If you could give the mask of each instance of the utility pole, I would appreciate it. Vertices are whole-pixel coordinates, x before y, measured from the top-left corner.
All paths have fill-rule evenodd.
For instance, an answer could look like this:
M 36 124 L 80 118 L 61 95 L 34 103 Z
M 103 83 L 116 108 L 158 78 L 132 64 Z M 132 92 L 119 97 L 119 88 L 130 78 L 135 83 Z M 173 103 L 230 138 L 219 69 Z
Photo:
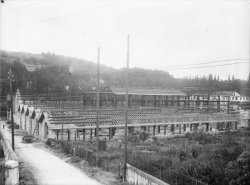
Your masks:
M 129 38 L 130 38 L 128 34 L 127 41 L 127 59 L 126 76 L 126 98 L 125 115 L 125 135 L 124 142 L 125 140 L 124 145 L 125 143 L 124 152 L 124 157 L 125 155 L 124 160 L 124 181 L 126 181 L 126 172 L 127 166 L 126 166 L 128 158 L 127 155 L 127 143 L 128 143 L 127 139 L 128 139 L 127 133 L 128 127 L 127 129 L 128 125 L 128 89 L 129 83 L 128 79 L 129 65 Z
M 97 116 L 96 125 L 96 159 L 97 165 L 98 167 L 99 155 L 99 124 L 100 108 L 100 83 L 99 85 L 100 77 L 100 71 L 99 67 L 100 53 L 100 49 L 98 46 L 97 61 L 97 94 L 96 107 L 97 111 L 96 109 Z
M 10 100 L 11 116 L 11 123 L 12 139 L 12 147 L 13 151 L 15 150 L 14 137 L 14 130 L 13 115 L 13 99 L 12 95 L 13 97 L 13 93 L 12 90 L 13 92 L 12 85 L 12 71 L 10 68 L 9 75 L 10 91 Z

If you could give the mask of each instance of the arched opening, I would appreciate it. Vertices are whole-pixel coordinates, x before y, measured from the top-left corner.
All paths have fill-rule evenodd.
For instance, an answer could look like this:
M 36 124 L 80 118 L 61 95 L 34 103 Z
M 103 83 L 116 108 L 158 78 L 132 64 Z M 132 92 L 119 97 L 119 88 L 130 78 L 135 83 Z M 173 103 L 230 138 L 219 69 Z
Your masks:
M 44 126 L 44 138 L 46 139 L 48 135 L 48 128 L 47 121 Z

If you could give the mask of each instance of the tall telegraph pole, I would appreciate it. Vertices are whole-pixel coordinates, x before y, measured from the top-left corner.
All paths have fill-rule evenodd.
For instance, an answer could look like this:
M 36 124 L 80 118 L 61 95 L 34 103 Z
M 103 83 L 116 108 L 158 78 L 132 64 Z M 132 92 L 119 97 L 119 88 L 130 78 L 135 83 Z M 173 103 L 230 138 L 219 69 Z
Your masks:
M 96 129 L 96 157 L 97 165 L 98 167 L 99 155 L 99 121 L 100 109 L 99 105 L 100 107 L 100 83 L 99 85 L 100 77 L 99 63 L 100 57 L 100 49 L 98 46 L 97 61 L 97 94 L 96 107 L 97 111 L 96 109 L 97 114 Z
M 13 99 L 12 95 L 13 97 L 13 93 L 12 90 L 13 92 L 12 85 L 12 70 L 10 69 L 9 75 L 10 91 L 10 99 L 11 115 L 11 123 L 12 139 L 12 147 L 13 151 L 15 150 L 14 137 L 14 130 L 13 115 Z
M 127 140 L 128 120 L 128 89 L 129 83 L 128 79 L 129 65 L 129 38 L 130 38 L 128 34 L 127 41 L 127 59 L 126 76 L 126 98 L 125 115 L 125 136 L 124 141 L 125 139 L 124 145 L 125 143 L 124 152 L 124 157 L 125 155 L 124 160 L 124 180 L 126 180 L 126 173 L 127 165 L 126 167 L 127 161 L 127 142 L 128 144 Z

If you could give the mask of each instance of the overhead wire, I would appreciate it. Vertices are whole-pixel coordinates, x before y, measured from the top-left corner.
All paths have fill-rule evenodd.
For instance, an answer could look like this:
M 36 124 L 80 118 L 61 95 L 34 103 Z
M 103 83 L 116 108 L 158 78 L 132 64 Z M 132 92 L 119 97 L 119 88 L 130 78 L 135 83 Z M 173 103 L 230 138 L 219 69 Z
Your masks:
M 218 60 L 206 62 L 200 63 L 195 63 L 183 65 L 171 66 L 166 67 L 152 68 L 153 69 L 163 69 L 176 68 L 188 66 L 204 65 L 205 64 L 217 63 L 226 62 L 237 61 L 250 60 L 250 59 L 241 59 L 237 58 L 239 59 L 230 59 Z M 250 62 L 245 62 L 248 63 Z

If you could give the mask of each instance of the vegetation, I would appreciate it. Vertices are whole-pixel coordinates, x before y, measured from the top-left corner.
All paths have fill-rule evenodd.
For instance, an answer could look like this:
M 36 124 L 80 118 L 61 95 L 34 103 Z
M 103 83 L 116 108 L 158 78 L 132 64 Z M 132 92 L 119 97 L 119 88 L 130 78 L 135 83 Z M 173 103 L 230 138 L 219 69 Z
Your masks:
M 2 96 L 9 93 L 9 89 L 8 72 L 11 66 L 14 77 L 13 90 L 19 89 L 22 94 L 56 93 L 69 92 L 81 92 L 87 88 L 85 87 L 95 86 L 96 76 L 96 64 L 85 60 L 70 57 L 66 57 L 49 53 L 37 55 L 32 54 L 1 51 L 1 59 L 0 73 L 1 83 L 0 90 Z M 236 91 L 245 94 L 250 94 L 250 77 L 247 81 L 235 79 L 233 76 L 221 81 L 219 76 L 214 76 L 211 74 L 201 77 L 196 76 L 180 79 L 175 78 L 166 71 L 156 70 L 149 70 L 138 68 L 132 68 L 130 71 L 130 88 L 147 88 L 170 89 L 182 89 L 187 93 L 191 93 L 199 91 Z M 100 69 L 101 72 L 102 86 L 119 87 L 125 87 L 125 69 L 116 70 L 112 68 L 102 65 Z M 66 86 L 70 87 L 67 90 Z M 33 66 L 32 70 L 30 66 Z
M 13 79 L 13 91 L 20 90 L 21 94 L 25 95 L 35 94 L 62 93 L 66 93 L 70 94 L 77 93 L 92 89 L 92 87 L 96 85 L 96 64 L 85 60 L 70 57 L 66 57 L 49 53 L 43 53 L 38 55 L 25 53 L 12 52 L 4 51 L 0 51 L 0 99 L 1 103 L 0 108 L 0 115 L 6 117 L 6 113 L 8 104 L 6 100 L 6 95 L 9 94 L 9 86 L 8 73 L 10 68 L 12 69 Z M 132 68 L 129 73 L 130 83 L 130 88 L 141 88 L 150 89 L 154 88 L 161 89 L 180 89 L 189 94 L 197 92 L 231 91 L 236 91 L 244 95 L 250 94 L 250 74 L 247 81 L 243 80 L 239 80 L 229 76 L 227 80 L 220 80 L 219 76 L 210 75 L 201 77 L 197 76 L 188 77 L 181 79 L 175 78 L 166 71 L 156 70 L 149 70 L 138 68 Z M 125 69 L 115 69 L 102 65 L 100 66 L 101 76 L 101 89 L 107 86 L 112 88 L 115 87 L 125 87 Z
M 157 177 L 162 179 L 171 184 L 185 184 L 197 182 L 201 185 L 209 184 L 210 185 L 228 185 L 226 184 L 235 185 L 247 184 L 250 179 L 250 132 L 247 130 L 239 130 L 235 132 L 229 132 L 214 134 L 208 134 L 201 131 L 196 133 L 187 133 L 186 135 L 173 138 L 157 138 L 157 137 L 145 139 L 145 137 L 141 135 L 129 135 L 128 155 L 129 163 Z M 119 142 L 115 141 L 108 141 L 106 151 L 102 151 L 99 156 L 98 166 L 115 174 L 120 176 L 124 158 L 124 145 L 123 141 Z M 62 150 L 68 154 L 74 154 L 77 156 L 77 160 L 84 159 L 88 161 L 90 165 L 96 165 L 95 142 L 71 141 L 73 142 L 64 141 L 62 145 Z
M 246 131 L 238 131 L 234 133 L 229 132 L 216 135 L 209 135 L 205 133 L 188 133 L 184 138 L 163 139 L 159 139 L 155 142 L 147 149 L 146 145 L 144 146 L 145 150 L 134 149 L 129 158 L 131 163 L 139 168 L 165 180 L 170 183 L 176 183 L 177 178 L 184 177 L 188 180 L 194 179 L 192 180 L 198 179 L 202 182 L 212 185 L 221 184 L 248 184 L 250 176 L 249 170 L 250 166 L 250 134 Z

